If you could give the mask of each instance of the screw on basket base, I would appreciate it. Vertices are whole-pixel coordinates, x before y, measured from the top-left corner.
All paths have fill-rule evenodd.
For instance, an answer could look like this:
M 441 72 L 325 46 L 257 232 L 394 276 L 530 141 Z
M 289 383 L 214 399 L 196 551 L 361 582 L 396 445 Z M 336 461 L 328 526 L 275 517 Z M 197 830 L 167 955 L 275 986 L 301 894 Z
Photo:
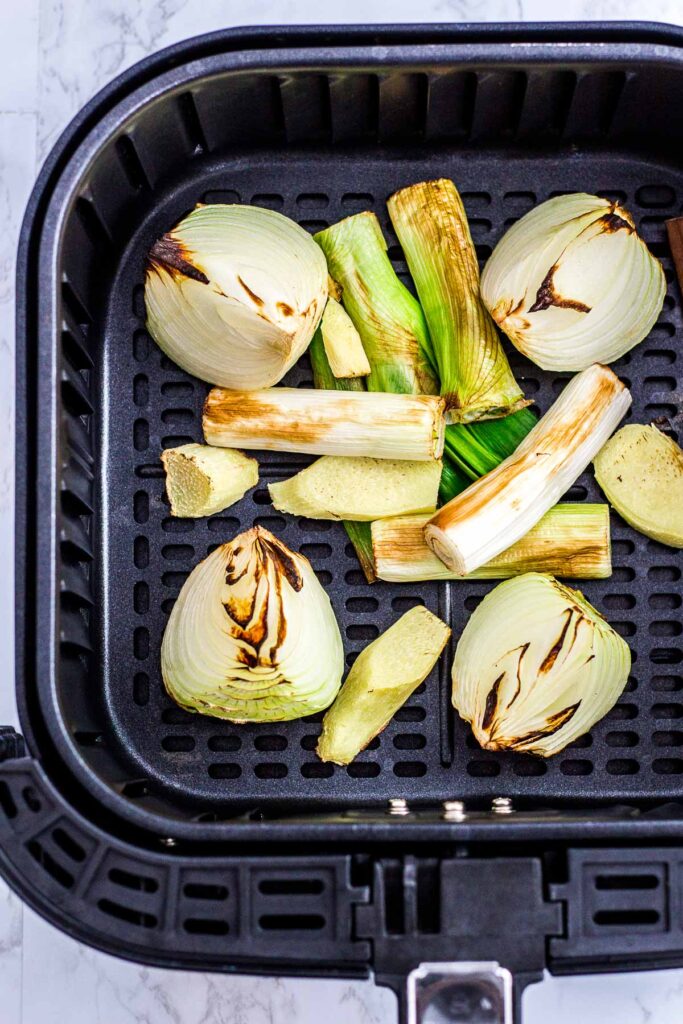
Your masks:
M 176 846 L 176 839 L 169 837 L 165 837 L 160 839 L 161 844 L 166 847 L 170 848 Z
M 508 815 L 514 813 L 514 807 L 511 798 L 507 797 L 495 797 L 492 801 L 492 813 L 500 815 Z
M 463 822 L 467 817 L 465 809 L 465 803 L 461 800 L 448 800 L 443 802 L 442 807 L 442 818 L 447 821 L 454 822 Z
M 407 800 L 402 798 L 389 799 L 387 813 L 393 816 L 407 816 L 410 812 Z

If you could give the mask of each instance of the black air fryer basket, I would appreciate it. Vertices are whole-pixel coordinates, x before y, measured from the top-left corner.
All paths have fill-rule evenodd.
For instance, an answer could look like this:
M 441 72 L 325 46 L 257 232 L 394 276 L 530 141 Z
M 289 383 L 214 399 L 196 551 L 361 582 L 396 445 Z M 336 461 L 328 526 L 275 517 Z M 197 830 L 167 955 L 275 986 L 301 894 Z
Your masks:
M 401 186 L 429 177 L 451 176 L 461 191 L 482 262 L 508 225 L 536 203 L 563 191 L 594 191 L 624 202 L 665 268 L 669 287 L 662 315 L 648 339 L 613 367 L 632 389 L 634 423 L 665 415 L 677 430 L 683 381 L 682 312 L 663 221 L 683 211 L 683 32 L 649 25 L 299 29 L 223 32 L 181 44 L 135 66 L 95 98 L 69 127 L 43 169 L 24 221 L 18 269 L 17 528 L 17 690 L 24 740 L 8 728 L 0 734 L 0 869 L 25 900 L 58 926 L 94 946 L 140 961 L 172 967 L 376 977 L 398 990 L 405 1019 L 417 1021 L 430 1001 L 465 1021 L 487 1006 L 503 1020 L 512 975 L 516 996 L 547 967 L 555 973 L 683 965 L 683 724 L 681 553 L 644 538 L 612 516 L 614 575 L 581 587 L 632 647 L 634 672 L 618 705 L 591 733 L 550 761 L 481 751 L 449 704 L 449 653 L 376 741 L 348 769 L 319 762 L 314 753 L 321 716 L 283 724 L 239 726 L 182 712 L 163 692 L 157 654 L 168 613 L 190 568 L 217 544 L 258 522 L 307 555 L 330 594 L 350 658 L 407 608 L 421 601 L 452 624 L 455 637 L 492 583 L 366 585 L 341 525 L 275 515 L 265 485 L 308 461 L 299 455 L 263 453 L 260 486 L 223 515 L 199 521 L 171 519 L 164 501 L 160 449 L 201 438 L 200 411 L 206 388 L 167 360 L 145 332 L 143 268 L 149 245 L 199 201 L 254 203 L 282 211 L 313 232 L 357 210 L 375 209 L 390 240 L 390 257 L 405 280 L 407 270 L 386 214 L 385 198 Z M 511 351 L 511 364 L 526 393 L 545 410 L 565 382 Z M 588 473 L 568 494 L 570 500 L 603 500 Z M 310 386 L 310 370 L 304 358 L 285 383 Z

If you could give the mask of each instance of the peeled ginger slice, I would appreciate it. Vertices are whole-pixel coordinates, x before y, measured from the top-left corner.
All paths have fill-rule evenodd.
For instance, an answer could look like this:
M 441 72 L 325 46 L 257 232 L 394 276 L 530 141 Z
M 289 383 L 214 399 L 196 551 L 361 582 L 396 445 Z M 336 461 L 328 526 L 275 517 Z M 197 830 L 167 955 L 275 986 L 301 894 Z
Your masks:
M 270 495 L 276 510 L 317 519 L 368 521 L 389 517 L 433 511 L 436 506 L 442 466 L 441 461 L 406 461 L 359 457 L 324 456 L 290 479 L 268 485 Z
M 191 443 L 163 451 L 161 458 L 166 474 L 166 490 L 171 506 L 171 514 L 177 517 L 198 517 L 209 516 L 225 509 L 241 499 L 248 490 L 258 483 L 258 464 L 256 459 L 246 456 L 240 451 Z

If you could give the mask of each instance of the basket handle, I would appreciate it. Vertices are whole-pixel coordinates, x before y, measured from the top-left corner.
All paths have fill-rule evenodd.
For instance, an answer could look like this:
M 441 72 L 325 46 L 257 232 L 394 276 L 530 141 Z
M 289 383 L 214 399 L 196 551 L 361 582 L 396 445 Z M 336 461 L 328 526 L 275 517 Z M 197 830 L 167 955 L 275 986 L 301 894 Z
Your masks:
M 496 961 L 469 961 L 465 962 L 422 963 L 409 974 L 404 985 L 397 992 L 399 1004 L 398 1024 L 482 1024 L 521 1024 L 521 1001 L 528 979 L 515 978 L 511 972 Z

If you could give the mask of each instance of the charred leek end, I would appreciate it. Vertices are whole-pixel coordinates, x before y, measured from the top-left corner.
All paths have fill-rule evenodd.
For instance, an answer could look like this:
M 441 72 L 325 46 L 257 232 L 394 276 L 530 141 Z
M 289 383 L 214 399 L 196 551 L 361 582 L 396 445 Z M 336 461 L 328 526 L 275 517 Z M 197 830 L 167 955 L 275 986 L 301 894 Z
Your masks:
M 478 569 L 524 536 L 558 500 L 575 481 L 615 429 L 630 405 L 630 392 L 608 367 L 597 364 L 573 377 L 551 408 L 525 438 L 513 455 L 442 508 L 424 529 L 427 543 L 438 557 L 456 574 L 464 575 Z
M 247 491 L 258 483 L 258 462 L 236 450 L 214 448 L 197 444 L 188 444 L 178 448 L 165 450 L 161 456 L 166 476 L 166 488 L 171 507 L 171 514 L 178 517 L 193 517 L 210 516 L 228 507 L 242 498 Z
M 541 572 L 573 578 L 598 579 L 611 576 L 610 519 L 607 504 L 558 504 L 548 512 L 524 537 L 480 568 L 467 575 L 464 579 L 502 579 L 530 572 Z M 415 582 L 429 580 L 460 579 L 428 547 L 424 538 L 424 529 L 429 517 L 424 514 L 376 521 L 372 525 L 372 541 L 375 570 L 377 578 L 391 582 Z
M 600 451 L 594 461 L 596 479 L 610 502 L 623 518 L 638 531 L 664 544 L 679 548 L 683 546 L 683 452 L 677 444 L 654 426 L 632 424 L 624 427 L 614 435 Z
M 631 215 L 614 201 L 581 193 L 556 197 L 535 208 L 513 225 L 496 247 L 482 275 L 482 297 L 491 314 L 518 349 L 543 368 L 551 370 L 580 370 L 595 362 L 612 363 L 648 335 L 661 310 L 667 286 L 661 266 L 638 235 Z
M 314 236 L 326 256 L 331 276 L 343 286 L 342 302 L 360 335 L 371 369 L 367 382 L 370 391 L 436 394 L 439 388 L 430 360 L 431 345 L 427 328 L 420 305 L 398 278 L 387 253 L 386 243 L 377 217 L 373 213 L 367 212 L 347 218 Z
M 398 516 L 427 511 L 432 514 L 436 507 L 441 470 L 440 460 L 413 462 L 364 458 L 325 456 L 289 479 L 268 485 L 273 504 L 277 510 L 314 519 L 370 521 L 390 516 Z
M 480 301 L 478 263 L 461 199 L 452 181 L 440 179 L 414 185 L 395 193 L 388 202 L 390 216 L 408 263 L 427 322 L 449 417 L 454 422 L 468 422 L 504 416 L 528 404 L 514 378 L 494 325 Z
M 162 677 L 169 695 L 185 709 L 237 722 L 270 722 L 294 719 L 320 711 L 330 705 L 340 686 L 344 662 L 341 635 L 329 600 L 305 556 L 292 552 L 268 531 L 257 527 L 222 545 L 196 567 L 185 582 L 167 623 L 161 650 Z
M 149 253 L 145 287 L 148 331 L 163 351 L 183 369 L 210 383 L 246 389 L 270 386 L 277 383 L 305 350 L 322 315 L 327 296 L 327 270 L 324 258 L 308 233 L 292 221 L 275 211 L 240 205 L 201 205 L 154 245 Z
M 332 372 L 325 349 L 320 328 L 317 328 L 309 347 L 309 352 L 314 382 L 316 389 L 346 391 L 362 391 L 366 390 L 364 378 L 337 378 Z
M 321 322 L 321 331 L 326 354 L 334 378 L 352 378 L 368 376 L 371 369 L 359 334 L 349 316 L 339 302 L 329 297 Z
M 296 452 L 422 461 L 441 458 L 444 439 L 443 399 L 433 396 L 417 396 L 360 392 L 342 392 L 288 388 L 274 388 L 263 391 L 239 392 L 215 388 L 210 391 L 204 407 L 203 428 L 207 442 L 216 446 Z
M 611 709 L 625 688 L 632 660 L 626 643 L 577 590 L 570 589 L 549 576 L 530 573 L 502 583 L 484 598 L 472 615 L 458 642 L 453 668 L 453 703 L 460 716 L 471 723 L 476 739 L 484 749 L 518 751 L 550 757 L 585 733 Z
M 444 623 L 422 605 L 411 609 L 358 656 L 335 702 L 325 716 L 317 749 L 318 756 L 324 761 L 347 764 L 383 730 L 396 712 L 431 671 L 452 632 Z

